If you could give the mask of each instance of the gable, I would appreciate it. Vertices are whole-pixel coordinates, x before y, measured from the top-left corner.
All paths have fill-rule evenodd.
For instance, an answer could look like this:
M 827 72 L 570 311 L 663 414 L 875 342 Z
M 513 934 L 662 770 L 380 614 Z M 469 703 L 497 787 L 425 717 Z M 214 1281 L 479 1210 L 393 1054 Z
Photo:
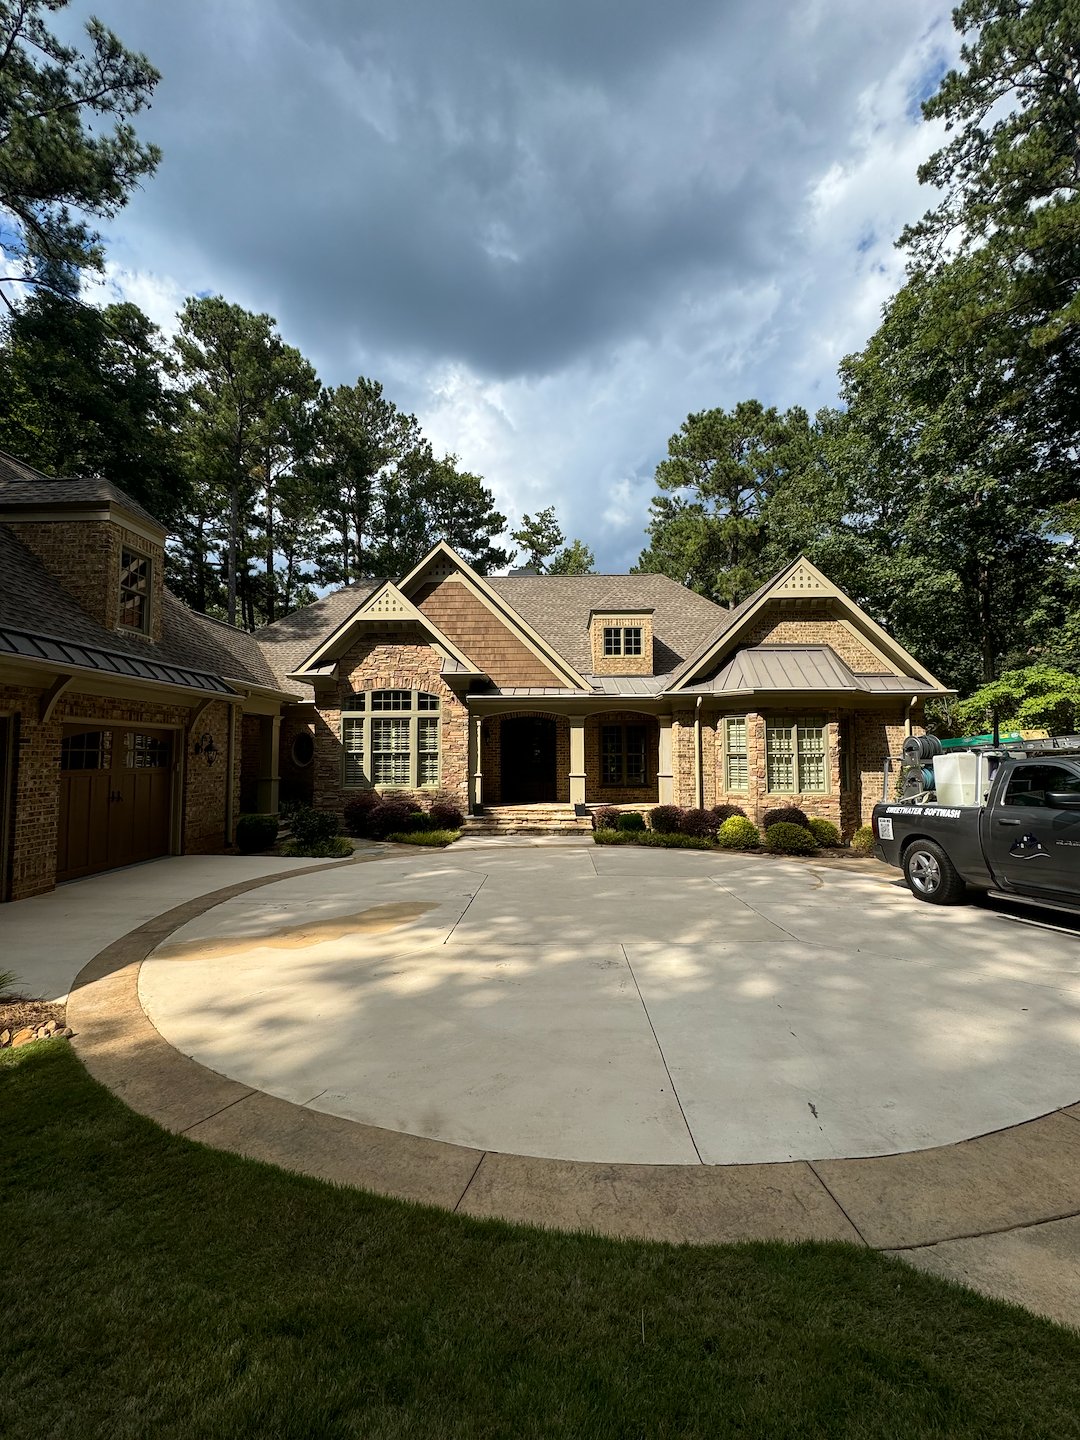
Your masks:
M 472 663 L 500 687 L 513 686 L 564 687 L 566 681 L 529 648 L 489 606 L 454 574 L 423 585 L 413 593 L 413 601 L 419 611 L 468 656 Z
M 429 644 L 459 673 L 478 673 L 467 656 L 391 582 L 387 581 L 377 588 L 336 627 L 293 673 L 298 678 L 325 672 L 327 667 L 335 664 L 364 630 L 384 632 L 405 631 L 411 634 L 419 629 Z

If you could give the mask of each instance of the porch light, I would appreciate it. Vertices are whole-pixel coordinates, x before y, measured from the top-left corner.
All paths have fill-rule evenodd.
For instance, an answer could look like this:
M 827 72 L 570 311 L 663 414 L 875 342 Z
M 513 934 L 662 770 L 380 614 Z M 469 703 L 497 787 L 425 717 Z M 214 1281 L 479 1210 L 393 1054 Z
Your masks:
M 205 760 L 208 766 L 212 766 L 216 761 L 218 753 L 212 734 L 206 732 L 194 743 L 193 752 L 196 756 L 201 755 Z

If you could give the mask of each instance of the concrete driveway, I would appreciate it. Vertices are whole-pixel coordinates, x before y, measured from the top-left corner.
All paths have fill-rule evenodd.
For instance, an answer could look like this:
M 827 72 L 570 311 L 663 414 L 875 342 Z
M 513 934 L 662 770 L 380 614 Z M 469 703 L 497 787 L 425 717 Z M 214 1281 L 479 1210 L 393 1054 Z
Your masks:
M 895 883 L 842 868 L 759 858 L 576 845 L 511 847 L 505 843 L 432 853 L 396 851 L 378 863 L 312 872 L 235 897 L 176 931 L 142 966 L 138 989 L 145 1011 L 168 1042 L 214 1071 L 314 1110 L 479 1149 L 569 1160 L 693 1165 L 881 1155 L 941 1145 L 1018 1123 L 1080 1100 L 1080 939 L 1074 926 L 1046 926 L 977 905 L 943 911 L 919 903 Z

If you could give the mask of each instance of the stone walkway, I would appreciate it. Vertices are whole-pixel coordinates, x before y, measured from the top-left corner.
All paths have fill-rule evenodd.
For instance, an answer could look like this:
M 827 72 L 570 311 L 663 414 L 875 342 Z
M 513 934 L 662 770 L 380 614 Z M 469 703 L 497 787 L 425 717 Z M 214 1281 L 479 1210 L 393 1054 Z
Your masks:
M 629 1164 L 531 1157 L 412 1135 L 308 1108 L 224 1076 L 180 1053 L 151 1023 L 139 1000 L 139 975 L 147 956 L 223 905 L 295 878 L 277 870 L 186 900 L 106 945 L 82 971 L 68 1005 L 77 1049 L 91 1073 L 135 1108 L 178 1134 L 309 1174 L 481 1217 L 677 1242 L 716 1243 L 757 1239 L 841 1239 L 898 1254 L 911 1263 L 1068 1322 L 1080 1326 L 1080 1104 L 1062 1105 L 1048 1114 L 958 1143 L 879 1156 L 737 1164 Z M 358 861 L 307 866 L 306 876 L 357 874 Z M 1034 931 L 1017 913 L 1018 948 L 1026 948 Z

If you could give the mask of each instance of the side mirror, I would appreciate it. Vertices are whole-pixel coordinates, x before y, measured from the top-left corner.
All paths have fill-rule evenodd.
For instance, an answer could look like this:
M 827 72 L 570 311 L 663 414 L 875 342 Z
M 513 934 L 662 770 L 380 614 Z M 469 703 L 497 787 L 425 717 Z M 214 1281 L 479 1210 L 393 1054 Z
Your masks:
M 1064 810 L 1080 810 L 1080 792 L 1055 792 L 1046 794 L 1046 802 L 1049 807 Z

